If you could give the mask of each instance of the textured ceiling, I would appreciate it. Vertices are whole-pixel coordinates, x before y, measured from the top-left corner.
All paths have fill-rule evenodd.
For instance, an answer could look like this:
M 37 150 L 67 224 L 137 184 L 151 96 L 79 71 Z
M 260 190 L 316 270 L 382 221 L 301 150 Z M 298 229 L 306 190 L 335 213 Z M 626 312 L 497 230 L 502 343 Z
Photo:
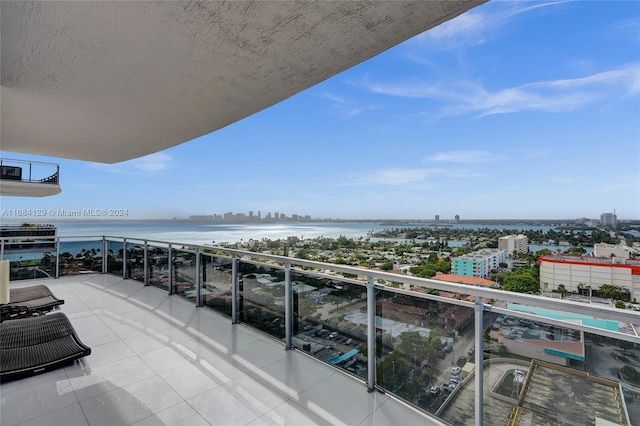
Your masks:
M 0 150 L 110 163 L 126 160 L 159 151 L 214 131 L 266 108 L 484 2 L 480 1 L 347 1 L 343 2 L 261 1 L 206 2 L 32 1 L 0 2 L 1 35 Z

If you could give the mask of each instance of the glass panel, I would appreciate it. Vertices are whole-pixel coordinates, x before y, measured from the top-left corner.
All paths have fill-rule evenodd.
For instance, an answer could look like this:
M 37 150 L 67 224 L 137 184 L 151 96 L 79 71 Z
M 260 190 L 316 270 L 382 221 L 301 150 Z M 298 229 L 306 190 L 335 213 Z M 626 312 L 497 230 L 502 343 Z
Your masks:
M 232 316 L 232 259 L 228 258 L 210 255 L 202 255 L 203 271 L 203 278 L 202 276 L 203 288 L 202 293 L 203 305 L 215 310 L 230 317 Z
M 173 266 L 174 270 L 174 294 L 187 298 L 195 302 L 196 296 L 196 254 L 180 250 L 174 250 Z
M 79 274 L 89 272 L 102 272 L 103 255 L 102 254 L 102 239 L 90 241 L 60 241 L 60 268 L 59 272 L 60 276 Z
M 124 244 L 120 241 L 113 241 L 107 240 L 107 273 L 113 274 L 118 276 L 122 276 L 123 268 L 123 249 Z
M 244 261 L 239 261 L 238 265 L 239 275 L 239 320 L 259 329 L 277 338 L 281 339 L 285 337 L 284 296 L 284 271 L 276 268 Z
M 602 378 L 607 393 L 602 393 L 602 387 L 593 385 L 594 391 L 599 393 L 593 397 L 599 398 L 596 402 L 607 406 L 607 416 L 601 417 L 615 424 L 627 424 L 619 419 L 611 411 L 617 408 L 623 415 L 623 408 L 627 412 L 630 425 L 635 426 L 640 426 L 640 345 L 629 341 L 601 336 L 596 334 L 584 333 L 585 348 L 587 361 L 584 365 L 586 372 L 597 378 Z M 622 390 L 622 399 L 615 390 L 616 383 L 620 383 Z M 620 330 L 625 333 L 633 333 L 633 328 L 626 327 Z M 591 406 L 590 410 L 603 410 L 602 406 Z M 612 381 L 614 385 L 608 385 L 607 381 Z
M 388 391 L 425 410 L 442 417 L 454 424 L 466 424 L 474 421 L 474 382 L 473 378 L 474 330 L 474 308 L 398 294 L 387 290 L 378 290 L 376 294 L 377 345 L 376 350 L 376 382 Z
M 9 277 L 10 281 L 29 280 L 39 278 L 55 278 L 56 272 L 56 252 L 55 245 L 53 249 L 48 247 L 48 244 L 42 243 L 43 247 L 35 248 L 38 244 L 30 243 L 29 247 L 18 248 L 16 243 L 9 249 L 9 244 L 5 245 L 4 258 L 9 260 Z
M 169 271 L 168 248 L 162 247 L 148 246 L 148 258 L 149 280 L 148 284 L 162 289 L 168 292 L 170 283 Z
M 140 243 L 135 243 L 127 242 L 127 274 L 128 278 L 132 279 L 137 281 L 144 282 L 144 268 L 145 248 L 144 244 Z
M 625 383 L 623 369 L 626 365 L 631 377 L 640 371 L 640 354 L 633 343 L 575 330 L 567 322 L 567 327 L 551 324 L 546 322 L 521 318 L 514 311 L 514 316 L 491 313 L 485 314 L 485 350 L 486 356 L 484 378 L 485 393 L 483 418 L 486 425 L 501 422 L 505 417 L 518 419 L 523 424 L 595 424 L 599 421 L 609 424 L 630 425 L 629 419 L 640 419 L 640 408 L 636 402 L 640 392 L 634 392 L 640 382 L 633 383 L 633 379 Z M 559 315 L 572 322 L 572 316 L 581 323 L 623 332 L 631 331 L 627 326 L 616 321 L 586 320 L 584 315 L 580 315 L 537 308 L 522 307 L 528 312 L 538 311 L 538 316 Z
M 291 274 L 294 294 L 293 308 L 294 312 L 293 345 L 322 360 L 366 379 L 368 370 L 367 365 L 366 335 L 367 329 L 366 287 L 337 279 L 322 278 L 295 272 Z

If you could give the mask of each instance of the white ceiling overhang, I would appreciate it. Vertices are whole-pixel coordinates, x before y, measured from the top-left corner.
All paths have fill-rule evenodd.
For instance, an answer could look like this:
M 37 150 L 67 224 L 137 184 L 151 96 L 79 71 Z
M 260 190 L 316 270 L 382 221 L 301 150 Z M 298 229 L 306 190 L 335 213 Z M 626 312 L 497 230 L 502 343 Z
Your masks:
M 90 1 L 86 2 L 34 1 L 1 2 L 1 112 L 0 150 L 108 163 L 127 160 L 162 150 L 217 130 L 271 106 L 377 54 L 484 2 L 484 1 L 440 1 L 222 1 L 218 2 L 148 1 Z

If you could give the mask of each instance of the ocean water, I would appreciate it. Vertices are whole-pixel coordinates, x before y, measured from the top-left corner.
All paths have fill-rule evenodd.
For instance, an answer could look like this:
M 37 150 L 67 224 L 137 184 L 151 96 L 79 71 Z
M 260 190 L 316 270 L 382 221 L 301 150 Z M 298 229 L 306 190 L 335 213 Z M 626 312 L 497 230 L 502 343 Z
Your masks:
M 76 236 L 101 235 L 148 239 L 172 242 L 199 244 L 211 244 L 232 243 L 266 238 L 271 240 L 282 239 L 293 236 L 303 239 L 322 237 L 335 238 L 342 236 L 349 238 L 367 237 L 368 233 L 382 231 L 386 229 L 402 228 L 407 226 L 400 224 L 396 225 L 380 222 L 293 222 L 264 222 L 258 223 L 240 222 L 236 223 L 226 222 L 153 221 L 125 221 L 121 222 L 57 222 L 59 236 Z M 485 225 L 455 224 L 450 226 L 455 229 L 477 229 L 481 228 L 518 230 L 529 229 L 546 231 L 553 228 L 548 226 L 518 225 Z
M 76 256 L 82 249 L 102 249 L 101 240 L 87 241 L 89 236 L 98 237 L 103 236 L 122 237 L 188 244 L 211 245 L 220 245 L 224 243 L 246 242 L 250 240 L 260 240 L 264 238 L 274 240 L 294 236 L 302 239 L 319 237 L 336 238 L 343 236 L 350 238 L 366 238 L 369 233 L 389 229 L 406 227 L 406 225 L 377 222 L 273 222 L 251 223 L 168 221 L 140 221 L 88 222 L 51 222 L 58 227 L 58 235 L 66 238 L 61 241 L 61 252 L 69 252 Z M 527 229 L 539 229 L 545 231 L 553 228 L 548 226 L 517 225 L 484 225 L 454 224 L 449 226 L 459 229 L 477 229 L 481 228 L 518 230 Z M 40 254 L 19 253 L 4 256 L 13 260 L 39 258 Z M 464 245 L 466 241 L 450 241 L 450 247 L 458 247 Z

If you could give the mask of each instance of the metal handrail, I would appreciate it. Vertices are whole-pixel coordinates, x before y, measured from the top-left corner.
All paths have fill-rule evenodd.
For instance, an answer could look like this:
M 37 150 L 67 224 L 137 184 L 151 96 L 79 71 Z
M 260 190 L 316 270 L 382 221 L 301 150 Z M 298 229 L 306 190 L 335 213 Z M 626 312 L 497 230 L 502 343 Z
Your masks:
M 19 179 L 14 178 L 2 175 L 0 175 L 0 179 L 5 180 L 13 180 L 25 183 L 41 183 L 59 185 L 59 164 L 46 162 L 31 161 L 5 158 L 0 158 L 0 167 L 3 171 L 5 167 L 15 167 L 21 169 Z M 52 174 L 43 178 L 33 178 L 33 166 L 35 165 L 49 167 L 55 167 L 55 172 Z M 28 176 L 25 180 L 22 176 L 22 169 L 21 165 L 25 165 L 28 166 Z
M 343 281 L 358 285 L 366 285 L 368 278 L 396 282 L 412 287 L 428 288 L 482 298 L 586 315 L 629 323 L 640 324 L 640 312 L 611 307 L 600 304 L 591 304 L 530 294 L 519 293 L 470 285 L 397 274 L 359 267 L 347 266 L 269 254 L 258 253 L 244 250 L 190 243 L 132 237 L 105 235 L 86 235 L 82 236 L 56 236 L 56 240 L 73 240 L 94 239 L 121 240 L 129 243 L 160 244 L 176 248 L 182 246 L 180 250 L 196 254 L 199 249 L 202 255 L 213 254 L 207 251 L 214 251 L 231 257 L 235 256 L 241 260 L 252 261 L 264 260 L 279 263 L 271 266 L 284 269 L 286 264 L 291 264 L 294 272 L 335 279 L 335 276 L 294 267 L 296 266 L 318 268 L 334 272 L 355 275 L 364 279 L 358 279 L 339 277 Z M 459 305 L 473 307 L 473 303 L 425 294 L 376 284 L 376 286 L 387 291 Z M 595 328 L 557 320 L 565 327 L 607 335 L 609 332 Z M 527 319 L 542 319 L 531 314 L 509 310 L 507 314 Z M 2 245 L 9 240 L 15 244 L 16 237 L 0 238 Z M 486 310 L 504 311 L 502 309 L 485 304 Z M 630 336 L 635 343 L 640 343 L 640 336 Z M 618 338 L 625 339 L 625 334 L 612 332 Z M 551 323 L 556 321 L 546 318 L 543 321 Z M 48 241 L 53 237 L 47 237 Z

